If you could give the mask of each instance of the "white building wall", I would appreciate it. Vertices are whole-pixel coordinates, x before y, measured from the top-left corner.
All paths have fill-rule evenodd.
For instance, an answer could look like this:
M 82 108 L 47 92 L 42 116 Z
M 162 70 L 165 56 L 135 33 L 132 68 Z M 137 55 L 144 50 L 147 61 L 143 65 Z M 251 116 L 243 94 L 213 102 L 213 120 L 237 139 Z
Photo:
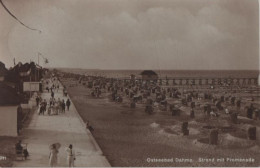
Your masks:
M 17 107 L 19 106 L 0 106 L 0 136 L 17 136 Z
M 259 73 L 258 80 L 258 84 L 260 87 L 260 75 Z

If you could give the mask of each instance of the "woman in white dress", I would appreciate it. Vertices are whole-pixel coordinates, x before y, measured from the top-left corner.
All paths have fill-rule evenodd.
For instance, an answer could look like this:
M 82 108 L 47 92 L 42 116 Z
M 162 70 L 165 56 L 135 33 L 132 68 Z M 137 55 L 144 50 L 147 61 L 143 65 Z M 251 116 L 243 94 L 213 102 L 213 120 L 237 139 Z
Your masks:
M 56 167 L 57 165 L 58 156 L 57 156 L 59 152 L 58 149 L 57 149 L 55 144 L 53 144 L 51 149 L 50 150 L 49 163 L 50 167 Z
M 72 144 L 70 144 L 69 147 L 68 146 L 65 150 L 67 154 L 67 158 L 68 166 L 70 167 L 74 167 L 74 161 L 76 160 L 75 155 L 75 151 L 71 148 L 73 148 Z

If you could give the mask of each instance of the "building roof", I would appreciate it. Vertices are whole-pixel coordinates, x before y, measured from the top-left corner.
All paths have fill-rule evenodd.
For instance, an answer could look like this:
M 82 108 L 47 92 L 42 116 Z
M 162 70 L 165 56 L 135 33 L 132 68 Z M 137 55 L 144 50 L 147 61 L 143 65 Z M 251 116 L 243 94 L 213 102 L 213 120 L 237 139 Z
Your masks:
M 20 99 L 15 89 L 7 85 L 3 82 L 0 82 L 0 106 L 7 105 L 18 105 L 20 103 Z
M 33 62 L 29 63 L 25 63 L 23 64 L 20 62 L 12 68 L 11 71 L 20 72 L 27 72 L 31 70 L 29 69 L 35 69 L 36 68 L 36 64 Z
M 141 72 L 141 75 L 157 75 L 157 73 L 151 70 L 143 70 L 145 71 Z

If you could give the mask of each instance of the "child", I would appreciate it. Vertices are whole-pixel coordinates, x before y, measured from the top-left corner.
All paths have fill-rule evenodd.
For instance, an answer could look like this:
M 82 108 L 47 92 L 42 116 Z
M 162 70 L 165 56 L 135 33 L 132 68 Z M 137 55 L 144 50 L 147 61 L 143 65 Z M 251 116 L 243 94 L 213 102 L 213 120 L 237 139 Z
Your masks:
M 94 128 L 91 126 L 89 121 L 87 121 L 86 124 L 86 128 L 89 129 L 90 132 L 94 131 Z
M 48 115 L 51 115 L 51 105 L 49 105 L 48 108 Z

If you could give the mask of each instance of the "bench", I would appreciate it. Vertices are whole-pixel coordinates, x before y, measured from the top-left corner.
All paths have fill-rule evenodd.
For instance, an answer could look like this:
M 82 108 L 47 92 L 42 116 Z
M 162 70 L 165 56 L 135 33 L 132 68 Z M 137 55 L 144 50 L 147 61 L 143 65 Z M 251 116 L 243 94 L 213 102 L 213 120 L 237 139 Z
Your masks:
M 15 150 L 16 157 L 16 161 L 19 157 L 21 160 L 26 160 L 26 158 L 24 153 L 25 149 L 27 152 L 27 143 L 23 143 L 22 145 L 21 143 L 22 149 L 18 150 L 19 149 L 15 149 L 16 151 Z

